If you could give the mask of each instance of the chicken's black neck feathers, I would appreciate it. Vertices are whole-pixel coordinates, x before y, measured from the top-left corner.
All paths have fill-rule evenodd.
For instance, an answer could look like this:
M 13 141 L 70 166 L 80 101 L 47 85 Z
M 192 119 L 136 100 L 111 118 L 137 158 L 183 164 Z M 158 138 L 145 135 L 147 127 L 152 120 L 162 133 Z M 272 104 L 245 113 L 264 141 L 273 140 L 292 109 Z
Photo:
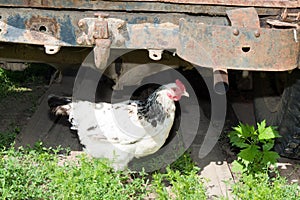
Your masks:
M 167 116 L 168 118 L 168 115 L 161 102 L 158 101 L 158 100 L 161 94 L 162 96 L 163 94 L 158 92 L 164 88 L 160 88 L 153 93 L 144 101 L 133 101 L 138 105 L 137 112 L 137 113 L 140 119 L 144 118 L 147 122 L 151 123 L 152 126 L 156 127 L 158 123 L 162 124 Z

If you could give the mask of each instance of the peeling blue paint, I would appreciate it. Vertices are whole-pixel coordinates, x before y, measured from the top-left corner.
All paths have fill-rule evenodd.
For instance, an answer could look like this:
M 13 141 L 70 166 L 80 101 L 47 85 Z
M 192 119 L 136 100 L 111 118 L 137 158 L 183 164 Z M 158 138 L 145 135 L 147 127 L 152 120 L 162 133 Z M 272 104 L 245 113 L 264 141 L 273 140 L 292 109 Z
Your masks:
M 20 29 L 25 29 L 25 18 L 20 16 L 19 14 L 15 14 L 17 15 L 9 16 L 7 19 L 7 24 L 11 26 L 13 26 Z
M 143 22 L 147 22 L 148 21 L 148 17 L 144 16 L 138 16 L 140 17 L 135 17 L 131 19 L 128 21 L 126 21 L 130 24 L 138 24 Z
M 8 23 L 7 30 L 7 31 L 4 36 L 8 41 L 16 41 L 19 37 L 23 36 L 25 29 L 25 19 L 23 18 L 18 14 L 17 15 L 11 16 L 10 15 L 7 19 L 7 25 Z
M 76 40 L 75 29 L 73 25 L 69 16 L 64 16 L 64 20 L 58 19 L 58 21 L 60 25 L 60 39 L 65 42 L 72 45 L 76 45 Z

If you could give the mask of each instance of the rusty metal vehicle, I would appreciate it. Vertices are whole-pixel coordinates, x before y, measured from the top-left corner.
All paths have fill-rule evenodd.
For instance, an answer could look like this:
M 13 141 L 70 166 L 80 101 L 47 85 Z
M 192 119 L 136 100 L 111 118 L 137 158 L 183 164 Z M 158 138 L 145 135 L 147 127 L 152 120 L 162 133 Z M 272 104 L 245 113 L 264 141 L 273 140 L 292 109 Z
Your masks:
M 218 83 L 228 85 L 228 75 L 227 70 L 236 70 L 243 71 L 243 76 L 253 76 L 253 85 L 255 96 L 255 109 L 257 120 L 266 119 L 269 124 L 278 125 L 283 136 L 279 142 L 278 151 L 283 155 L 295 158 L 300 158 L 300 93 L 299 58 L 299 40 L 300 0 L 261 0 L 257 1 L 245 0 L 230 0 L 226 1 L 212 0 L 123 0 L 119 1 L 93 0 L 60 0 L 56 1 L 46 0 L 0 0 L 0 62 L 8 68 L 27 62 L 48 63 L 63 71 L 68 68 L 79 67 L 87 55 L 93 50 L 95 65 L 99 70 L 104 69 L 112 52 L 124 49 L 142 49 L 142 56 L 162 62 L 168 62 L 168 56 L 164 56 L 164 50 L 171 50 L 176 53 L 170 65 L 181 65 L 189 70 L 191 64 L 221 72 L 223 78 L 215 80 L 215 88 L 218 93 Z M 123 71 L 111 70 L 106 74 L 115 81 L 126 71 L 126 55 L 123 60 Z

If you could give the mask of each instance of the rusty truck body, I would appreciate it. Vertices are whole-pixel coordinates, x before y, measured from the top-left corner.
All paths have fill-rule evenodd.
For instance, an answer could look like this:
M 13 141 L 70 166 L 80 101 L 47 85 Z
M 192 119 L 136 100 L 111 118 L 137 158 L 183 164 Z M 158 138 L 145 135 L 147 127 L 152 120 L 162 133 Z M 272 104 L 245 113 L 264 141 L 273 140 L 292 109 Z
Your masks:
M 4 65 L 32 62 L 49 63 L 62 71 L 69 66 L 79 66 L 93 48 L 95 65 L 101 70 L 105 67 L 111 51 L 121 49 L 142 49 L 147 50 L 151 59 L 159 60 L 164 50 L 173 50 L 179 58 L 195 65 L 224 72 L 224 83 L 227 83 L 227 70 L 233 70 L 267 72 L 254 74 L 254 88 L 256 96 L 255 101 L 256 116 L 258 120 L 266 119 L 271 124 L 278 125 L 283 135 L 278 149 L 282 155 L 295 158 L 300 158 L 300 92 L 299 66 L 299 40 L 300 0 L 261 0 L 257 1 L 247 0 L 158 0 L 123 0 L 119 1 L 83 0 L 0 0 L 0 62 Z M 274 87 L 279 81 L 282 87 L 280 94 L 274 95 Z

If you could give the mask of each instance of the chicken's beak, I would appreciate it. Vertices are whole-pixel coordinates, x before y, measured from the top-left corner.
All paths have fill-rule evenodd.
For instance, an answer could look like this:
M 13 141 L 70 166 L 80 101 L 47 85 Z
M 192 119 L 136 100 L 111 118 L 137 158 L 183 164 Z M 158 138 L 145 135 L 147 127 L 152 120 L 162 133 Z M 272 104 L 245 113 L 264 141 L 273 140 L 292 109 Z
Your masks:
M 183 96 L 189 97 L 189 96 L 188 92 L 184 91 L 182 95 Z

